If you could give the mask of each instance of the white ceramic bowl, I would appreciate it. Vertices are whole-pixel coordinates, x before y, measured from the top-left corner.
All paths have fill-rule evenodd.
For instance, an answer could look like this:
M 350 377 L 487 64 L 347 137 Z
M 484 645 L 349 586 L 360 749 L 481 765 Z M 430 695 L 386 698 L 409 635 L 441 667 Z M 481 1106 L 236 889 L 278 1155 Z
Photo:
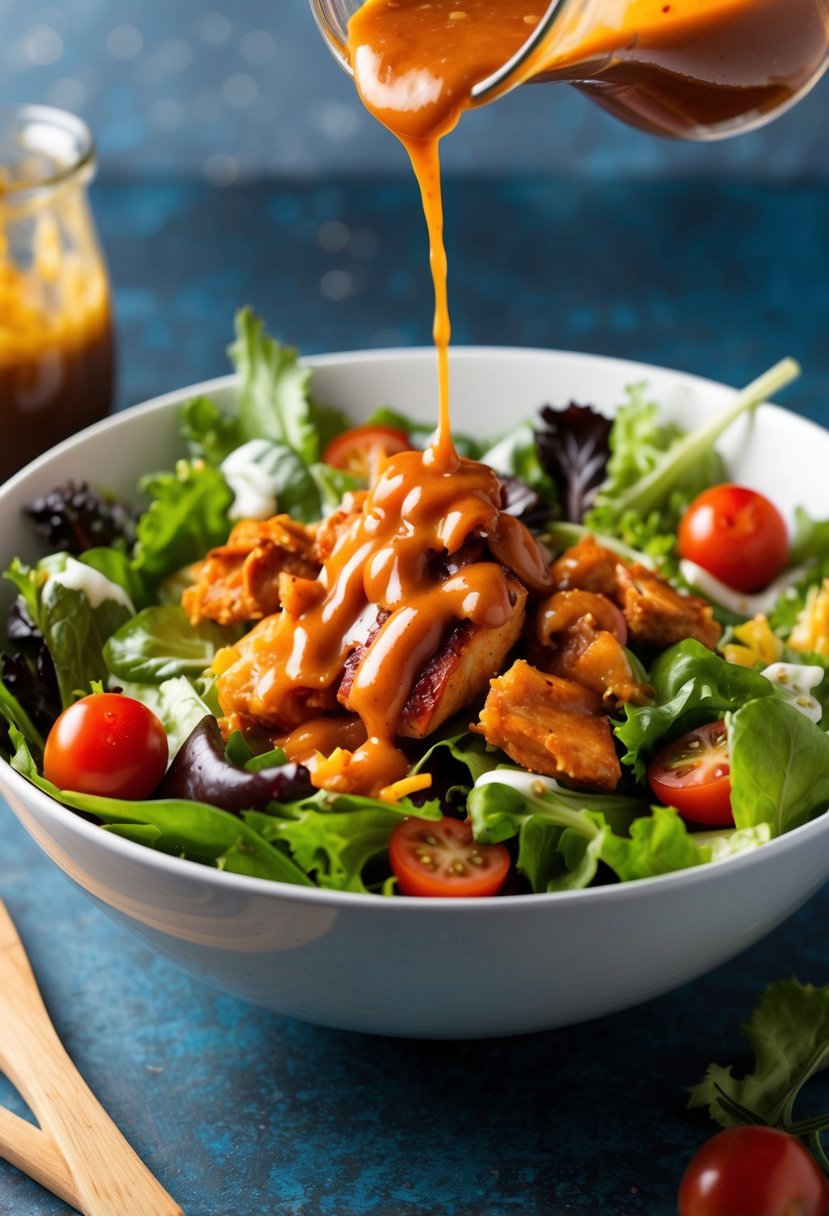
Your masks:
M 829 876 L 829 815 L 732 860 L 643 881 L 567 893 L 461 901 L 394 899 L 310 890 L 220 872 L 166 856 L 104 832 L 65 810 L 0 762 L 0 788 L 24 825 L 52 860 L 113 917 L 133 929 L 157 950 L 213 985 L 278 1012 L 330 1026 L 398 1036 L 468 1038 L 535 1031 L 578 1022 L 633 1005 L 700 975 L 752 944 L 802 905 Z M 730 400 L 732 390 L 694 377 L 621 361 L 555 352 L 471 349 L 453 352 L 453 416 L 457 430 L 493 435 L 546 402 L 588 401 L 611 411 L 629 383 L 645 380 L 670 415 L 687 424 L 697 423 Z M 169 466 L 180 448 L 174 420 L 178 404 L 197 392 L 232 400 L 235 382 L 230 378 L 182 390 L 98 424 L 40 459 L 0 489 L 0 563 L 36 552 L 20 507 L 67 477 L 84 478 L 130 494 L 140 473 Z M 764 490 L 788 513 L 801 501 L 819 516 L 829 517 L 829 433 L 776 407 L 764 406 L 753 421 L 740 422 L 721 445 L 736 479 Z M 313 358 L 315 396 L 346 409 L 357 419 L 384 402 L 427 421 L 434 417 L 434 361 L 430 350 Z

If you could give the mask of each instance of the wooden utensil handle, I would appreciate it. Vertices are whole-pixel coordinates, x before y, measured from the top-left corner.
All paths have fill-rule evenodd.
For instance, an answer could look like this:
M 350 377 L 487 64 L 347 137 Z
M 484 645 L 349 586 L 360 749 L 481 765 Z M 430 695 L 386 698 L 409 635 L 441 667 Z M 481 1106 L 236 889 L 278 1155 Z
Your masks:
M 80 1208 L 88 1216 L 180 1216 L 182 1211 L 138 1158 L 86 1085 L 65 1051 L 50 1020 L 21 943 L 5 907 L 0 900 L 0 1065 L 35 1113 L 44 1132 L 50 1136 L 65 1161 L 75 1185 Z
M 48 1135 L 3 1107 L 0 1107 L 0 1156 L 33 1179 L 75 1209 L 80 1209 L 80 1200 L 72 1177 L 64 1159 Z

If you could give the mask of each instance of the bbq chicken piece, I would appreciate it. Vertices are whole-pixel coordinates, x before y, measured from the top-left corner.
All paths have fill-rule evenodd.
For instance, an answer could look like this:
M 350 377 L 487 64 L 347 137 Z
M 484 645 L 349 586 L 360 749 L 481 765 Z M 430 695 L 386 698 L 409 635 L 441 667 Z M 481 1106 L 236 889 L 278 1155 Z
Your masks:
M 556 592 L 538 607 L 535 617 L 535 628 L 538 645 L 531 647 L 530 657 L 543 671 L 581 684 L 601 696 L 604 706 L 611 710 L 624 703 L 646 704 L 652 693 L 650 687 L 637 681 L 624 645 L 627 639 L 627 624 L 619 607 L 605 595 L 581 590 L 564 590 Z
M 619 560 L 617 555 L 600 545 L 590 533 L 582 536 L 578 542 L 559 556 L 550 569 L 554 586 L 557 590 L 578 589 L 602 594 L 611 598 L 615 595 L 617 582 L 616 568 Z
M 366 491 L 355 491 L 344 494 L 341 508 L 330 515 L 316 528 L 313 557 L 322 564 L 330 557 L 341 537 L 361 515 L 367 495 Z
M 618 563 L 617 568 L 617 599 L 627 622 L 631 638 L 637 643 L 662 649 L 688 638 L 693 638 L 710 649 L 714 649 L 722 633 L 721 626 L 714 620 L 712 608 L 702 599 L 678 592 L 663 578 L 640 563 L 628 566 Z
M 520 638 L 524 625 L 528 591 L 514 575 L 506 574 L 508 592 L 513 611 L 510 621 L 499 628 L 486 628 L 467 621 L 457 622 L 450 630 L 437 651 L 417 677 L 398 720 L 395 733 L 408 738 L 425 738 L 466 706 L 484 696 L 490 680 L 502 668 L 507 657 Z M 359 665 L 388 615 L 384 612 L 378 615 L 378 619 L 364 646 L 357 649 L 349 658 L 337 698 L 346 709 L 352 708 L 349 699 L 351 685 Z
M 607 791 L 614 791 L 622 775 L 608 719 L 601 712 L 601 697 L 576 682 L 542 672 L 520 659 L 502 676 L 492 681 L 479 724 L 473 727 L 491 745 L 502 749 L 516 763 L 534 772 L 560 779 L 578 787 Z
M 265 521 L 243 520 L 233 527 L 226 544 L 210 551 L 204 560 L 193 567 L 194 583 L 184 593 L 181 605 L 193 624 L 207 618 L 224 625 L 244 623 L 260 619 L 274 613 L 280 607 L 279 578 L 282 572 L 306 579 L 315 579 L 321 568 L 314 555 L 314 537 L 308 529 L 283 514 Z

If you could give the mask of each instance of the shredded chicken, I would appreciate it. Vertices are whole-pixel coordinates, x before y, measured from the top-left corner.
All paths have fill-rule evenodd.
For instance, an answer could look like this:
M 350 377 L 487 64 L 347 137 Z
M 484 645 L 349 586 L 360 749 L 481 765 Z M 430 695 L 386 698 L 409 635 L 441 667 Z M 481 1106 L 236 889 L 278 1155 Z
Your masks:
M 233 528 L 226 544 L 210 551 L 204 560 L 193 567 L 194 584 L 183 593 L 182 606 L 194 625 L 206 617 L 226 625 L 257 620 L 276 612 L 280 608 L 279 577 L 284 573 L 307 579 L 316 579 L 320 567 L 314 556 L 314 537 L 308 529 L 283 513 L 266 521 L 242 520 Z
M 520 659 L 503 675 L 492 681 L 478 727 L 473 727 L 489 744 L 505 751 L 514 762 L 534 772 L 562 779 L 580 787 L 611 791 L 615 789 L 622 775 L 608 719 L 601 712 L 601 699 L 597 694 L 570 680 L 544 673 Z

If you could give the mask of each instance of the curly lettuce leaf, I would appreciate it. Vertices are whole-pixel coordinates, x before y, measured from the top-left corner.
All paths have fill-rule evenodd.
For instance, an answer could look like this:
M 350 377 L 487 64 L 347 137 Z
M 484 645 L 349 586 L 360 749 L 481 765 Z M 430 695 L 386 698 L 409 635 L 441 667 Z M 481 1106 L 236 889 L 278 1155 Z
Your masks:
M 149 475 L 142 479 L 141 487 L 151 498 L 150 504 L 137 523 L 137 541 L 133 559 L 134 569 L 153 586 L 181 568 L 204 557 L 208 550 L 223 543 L 227 538 L 230 528 L 228 512 L 234 496 L 220 470 L 201 462 L 178 461 L 175 471 Z
M 771 697 L 774 691 L 771 682 L 753 669 L 732 665 L 693 639 L 687 639 L 663 652 L 652 665 L 648 679 L 654 690 L 654 703 L 638 707 L 629 704 L 625 706 L 625 721 L 614 728 L 614 734 L 626 749 L 621 762 L 630 766 L 638 779 L 644 779 L 648 761 L 657 749 L 683 734 L 707 722 L 718 720 L 750 700 Z
M 518 838 L 517 868 L 527 879 L 534 893 L 584 888 L 596 878 L 599 861 L 606 861 L 605 850 L 612 833 L 626 834 L 636 819 L 647 811 L 647 803 L 640 799 L 614 795 L 596 795 L 545 785 L 536 791 L 527 792 L 497 781 L 497 774 L 492 780 L 473 789 L 469 796 L 467 807 L 475 839 L 482 843 L 499 843 Z
M 367 893 L 372 889 L 378 889 L 389 876 L 387 857 L 389 837 L 405 817 L 412 815 L 425 819 L 439 819 L 442 813 L 438 804 L 430 803 L 416 807 L 405 798 L 395 805 L 356 795 L 332 795 L 323 791 L 299 803 L 274 805 L 274 815 L 246 811 L 244 818 L 265 840 L 286 846 L 295 862 L 322 888 Z M 379 871 L 370 887 L 366 873 L 374 863 L 380 862 Z
M 784 359 L 736 395 L 731 405 L 695 430 L 682 434 L 659 419 L 658 408 L 646 401 L 641 385 L 631 391 L 629 402 L 619 410 L 610 441 L 612 450 L 607 479 L 597 494 L 595 505 L 585 522 L 591 530 L 621 537 L 630 546 L 647 551 L 655 535 L 675 533 L 679 513 L 690 500 L 708 486 L 724 479 L 723 465 L 714 447 L 719 436 L 740 416 L 749 412 L 800 374 L 795 360 Z
M 317 462 L 323 449 L 334 436 L 351 425 L 343 412 L 314 402 L 310 392 L 311 369 L 300 363 L 297 350 L 282 344 L 267 334 L 263 321 L 249 308 L 243 308 L 236 315 L 236 339 L 228 351 L 240 377 L 238 414 L 241 442 L 260 437 L 286 445 L 307 465 Z
M 733 1067 L 711 1063 L 702 1081 L 692 1088 L 689 1101 L 690 1108 L 707 1108 L 713 1120 L 725 1128 L 745 1122 L 746 1111 L 772 1127 L 795 1132 L 794 1107 L 800 1093 L 810 1078 L 829 1067 L 829 985 L 814 987 L 791 978 L 778 981 L 767 988 L 743 1029 L 754 1053 L 754 1068 L 742 1076 L 735 1076 Z M 729 1104 L 728 1098 L 744 1109 L 742 1114 Z
M 61 703 L 64 709 L 79 696 L 88 693 L 93 682 L 106 682 L 109 673 L 103 654 L 105 643 L 134 613 L 120 598 L 102 598 L 94 605 L 83 590 L 65 584 L 59 579 L 68 563 L 76 563 L 79 567 L 89 563 L 86 554 L 77 559 L 65 554 L 56 554 L 44 559 L 36 570 L 15 560 L 6 573 L 24 599 L 29 616 L 41 635 L 54 663 Z M 111 589 L 114 597 L 123 590 L 117 583 Z

